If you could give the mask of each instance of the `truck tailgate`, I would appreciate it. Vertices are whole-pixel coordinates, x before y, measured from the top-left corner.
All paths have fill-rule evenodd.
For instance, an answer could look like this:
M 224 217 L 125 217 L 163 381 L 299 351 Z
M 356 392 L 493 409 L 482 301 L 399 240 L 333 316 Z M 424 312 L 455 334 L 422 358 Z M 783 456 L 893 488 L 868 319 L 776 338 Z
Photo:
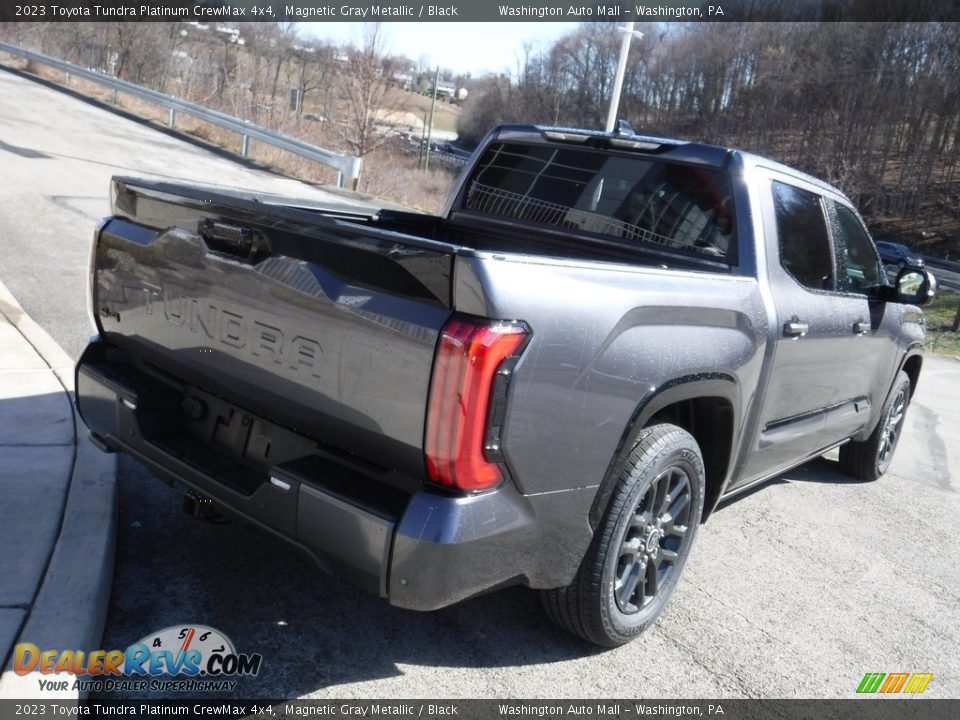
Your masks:
M 361 214 L 327 212 L 277 205 L 202 188 L 117 178 L 114 187 L 114 215 L 101 226 L 93 260 L 95 313 L 105 339 L 159 370 L 307 436 L 407 474 L 422 476 L 424 426 L 433 358 L 440 329 L 451 314 L 451 279 L 455 246 L 377 229 Z

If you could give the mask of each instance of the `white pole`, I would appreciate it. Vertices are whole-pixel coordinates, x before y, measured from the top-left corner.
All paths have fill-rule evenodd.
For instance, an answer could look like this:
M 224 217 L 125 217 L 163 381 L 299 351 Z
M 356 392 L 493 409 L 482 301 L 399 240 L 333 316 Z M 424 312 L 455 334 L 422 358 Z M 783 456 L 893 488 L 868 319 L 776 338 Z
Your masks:
M 634 30 L 634 21 L 625 22 L 624 27 L 618 29 L 623 35 L 616 74 L 605 129 L 608 133 L 614 131 L 621 97 L 622 87 L 631 41 L 634 34 L 642 38 L 642 33 Z
M 427 139 L 424 160 L 424 169 L 425 173 L 429 169 L 430 147 L 432 140 L 432 133 L 437 95 L 440 71 L 440 68 L 438 64 L 436 71 L 435 79 L 434 83 L 429 122 L 427 134 Z

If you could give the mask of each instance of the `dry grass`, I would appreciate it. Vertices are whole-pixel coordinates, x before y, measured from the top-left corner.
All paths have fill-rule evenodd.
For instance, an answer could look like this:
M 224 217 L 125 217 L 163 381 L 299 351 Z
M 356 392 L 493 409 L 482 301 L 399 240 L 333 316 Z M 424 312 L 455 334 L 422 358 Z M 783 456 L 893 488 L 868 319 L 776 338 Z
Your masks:
M 434 128 L 441 130 L 454 132 L 457 128 L 457 122 L 461 113 L 461 108 L 438 98 L 435 109 L 434 120 Z M 407 91 L 405 101 L 405 108 L 422 121 L 424 117 L 429 115 L 432 100 L 432 96 L 424 95 Z
M 435 168 L 426 173 L 420 171 L 415 157 L 384 147 L 365 157 L 361 190 L 367 194 L 395 203 L 427 212 L 436 212 L 440 210 L 455 179 L 455 173 L 445 168 Z M 67 79 L 62 72 L 4 55 L 3 64 L 20 69 L 99 101 L 119 107 L 138 116 L 166 126 L 168 119 L 168 111 L 151 103 L 120 93 L 114 96 L 111 90 L 101 85 L 74 76 Z M 326 166 L 268 145 L 252 141 L 249 145 L 249 159 L 283 174 L 316 184 L 335 184 L 336 171 Z M 232 152 L 240 153 L 242 139 L 237 134 L 181 113 L 176 116 L 176 129 Z M 335 135 L 318 122 L 289 120 L 277 128 L 279 132 L 320 146 L 336 149 Z M 455 126 L 459 108 L 438 102 L 437 127 Z M 412 93 L 404 93 L 416 106 L 421 103 L 416 98 L 428 99 Z
M 408 207 L 431 213 L 439 213 L 454 183 L 456 175 L 443 168 L 432 168 L 424 174 L 418 167 L 416 157 L 385 149 L 370 154 L 365 162 L 365 178 L 363 182 L 365 191 L 377 197 L 384 198 Z
M 923 310 L 927 320 L 926 347 L 929 351 L 944 355 L 960 358 L 960 332 L 951 330 L 954 319 L 960 310 L 960 294 L 951 291 L 941 290 L 930 305 Z

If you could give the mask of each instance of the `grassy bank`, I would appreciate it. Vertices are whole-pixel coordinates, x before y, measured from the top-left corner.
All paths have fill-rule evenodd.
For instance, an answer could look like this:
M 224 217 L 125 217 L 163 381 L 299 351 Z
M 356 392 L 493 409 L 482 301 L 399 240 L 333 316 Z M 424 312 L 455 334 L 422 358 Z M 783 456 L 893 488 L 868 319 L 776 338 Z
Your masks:
M 960 294 L 950 291 L 940 290 L 931 305 L 927 306 L 924 310 L 927 321 L 926 349 L 939 354 L 955 357 L 960 357 L 960 332 L 950 330 L 960 304 Z

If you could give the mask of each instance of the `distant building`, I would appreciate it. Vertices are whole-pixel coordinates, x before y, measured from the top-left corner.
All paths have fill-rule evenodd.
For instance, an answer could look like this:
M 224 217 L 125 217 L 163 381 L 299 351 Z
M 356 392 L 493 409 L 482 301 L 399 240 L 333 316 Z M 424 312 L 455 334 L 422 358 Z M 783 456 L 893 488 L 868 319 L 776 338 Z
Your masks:
M 436 84 L 436 95 L 439 97 L 444 97 L 452 99 L 457 96 L 457 88 L 453 85 L 441 83 Z M 429 93 L 434 94 L 434 87 L 432 83 L 429 88 Z
M 242 37 L 239 29 L 222 25 L 215 28 L 216 32 L 227 37 L 228 42 L 243 46 L 245 45 L 245 41 Z
M 409 90 L 413 86 L 414 78 L 410 72 L 396 72 L 391 75 L 391 81 L 404 90 Z

